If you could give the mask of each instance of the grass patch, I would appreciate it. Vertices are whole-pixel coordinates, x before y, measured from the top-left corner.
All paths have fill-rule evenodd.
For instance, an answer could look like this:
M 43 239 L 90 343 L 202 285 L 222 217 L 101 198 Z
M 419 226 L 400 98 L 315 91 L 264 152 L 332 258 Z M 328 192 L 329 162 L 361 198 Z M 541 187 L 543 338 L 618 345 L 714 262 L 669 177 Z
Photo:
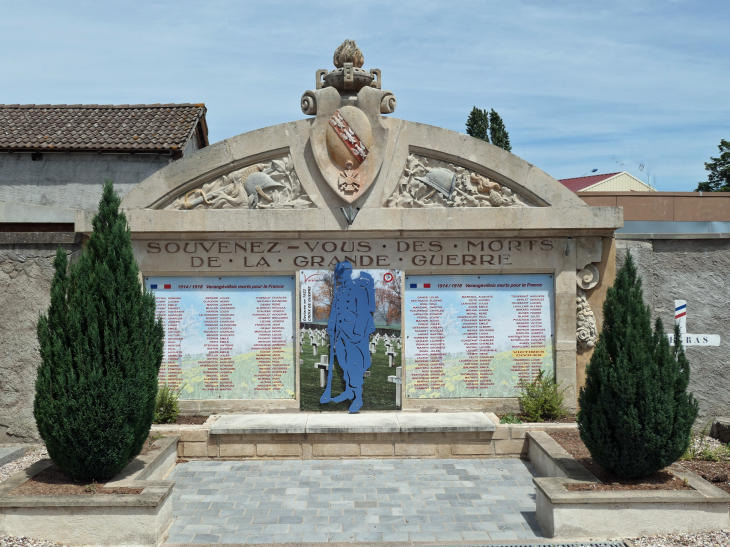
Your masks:
M 336 403 L 320 404 L 319 401 L 324 389 L 320 387 L 320 370 L 314 364 L 320 362 L 320 356 L 324 354 L 329 355 L 329 346 L 325 345 L 318 346 L 318 356 L 313 356 L 309 336 L 305 334 L 300 357 L 300 410 L 311 412 L 342 411 L 348 411 L 351 401 Z M 388 366 L 388 357 L 385 353 L 385 346 L 383 338 L 378 341 L 377 352 L 372 356 L 371 376 L 364 379 L 362 411 L 383 410 L 396 410 L 395 400 L 396 392 L 396 384 L 387 381 L 387 376 L 396 374 L 395 369 Z M 332 397 L 337 396 L 346 388 L 341 369 L 336 363 L 333 373 L 332 386 Z M 401 365 L 401 349 L 395 348 L 394 363 L 397 367 Z M 399 334 L 397 330 L 393 332 Z

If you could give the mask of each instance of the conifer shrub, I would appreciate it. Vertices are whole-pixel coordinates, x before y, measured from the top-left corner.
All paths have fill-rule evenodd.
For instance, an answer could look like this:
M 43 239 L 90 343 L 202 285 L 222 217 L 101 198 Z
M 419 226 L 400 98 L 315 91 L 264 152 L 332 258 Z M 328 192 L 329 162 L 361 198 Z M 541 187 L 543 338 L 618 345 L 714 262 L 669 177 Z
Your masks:
M 535 378 L 529 382 L 521 380 L 518 387 L 522 390 L 518 397 L 524 415 L 531 422 L 539 422 L 562 418 L 568 414 L 564 406 L 564 390 L 560 390 L 555 378 L 554 374 L 545 375 L 542 369 Z
M 179 415 L 179 399 L 180 391 L 173 389 L 166 385 L 162 385 L 158 389 L 156 398 L 154 423 L 160 424 L 175 423 Z
M 163 330 L 161 322 L 155 319 L 155 296 L 142 288 L 137 264 L 133 255 L 129 230 L 124 213 L 119 211 L 120 200 L 108 179 L 104 186 L 98 212 L 93 219 L 93 232 L 77 260 L 69 266 L 66 252 L 59 247 L 54 262 L 55 273 L 51 286 L 51 303 L 47 313 L 40 316 L 37 327 L 41 361 L 37 376 L 34 415 L 38 429 L 52 460 L 74 479 L 87 482 L 108 480 L 120 471 L 131 458 L 139 454 L 148 435 L 154 417 L 158 375 L 163 349 Z
M 586 385 L 580 390 L 577 420 L 581 437 L 595 462 L 608 471 L 625 478 L 640 478 L 648 476 L 678 460 L 688 448 L 692 426 L 698 413 L 698 404 L 692 394 L 687 392 L 690 372 L 677 327 L 675 331 L 676 346 L 670 347 L 661 319 L 657 319 L 652 333 L 649 307 L 644 304 L 641 285 L 632 257 L 629 253 L 618 273 L 613 287 L 608 289 L 603 307 L 604 321 L 594 352 L 586 369 Z

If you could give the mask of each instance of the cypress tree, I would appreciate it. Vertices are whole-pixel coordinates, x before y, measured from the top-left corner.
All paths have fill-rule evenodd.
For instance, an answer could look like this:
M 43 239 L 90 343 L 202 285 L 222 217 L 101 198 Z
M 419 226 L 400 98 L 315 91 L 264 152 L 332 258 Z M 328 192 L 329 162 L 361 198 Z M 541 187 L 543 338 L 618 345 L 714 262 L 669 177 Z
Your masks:
M 713 192 L 730 192 L 730 142 L 722 138 L 719 147 L 720 155 L 716 158 L 711 157 L 711 162 L 705 162 L 705 169 L 709 172 L 707 181 L 698 183 L 698 188 L 694 191 Z
M 149 433 L 154 415 L 158 373 L 162 358 L 163 332 L 161 321 L 155 320 L 155 297 L 142 288 L 137 264 L 133 255 L 129 229 L 124 213 L 119 211 L 120 200 L 108 179 L 104 186 L 98 212 L 93 219 L 93 232 L 77 260 L 69 266 L 66 252 L 59 247 L 54 262 L 55 273 L 51 287 L 51 303 L 47 313 L 40 316 L 37 327 L 41 358 L 36 384 L 34 414 L 39 432 L 46 444 L 51 459 L 73 478 L 80 481 L 107 480 L 119 472 L 131 458 L 139 454 Z
M 491 143 L 507 151 L 511 151 L 511 146 L 508 133 L 502 119 L 494 109 L 491 109 L 489 116 L 489 131 L 491 139 Z
M 618 273 L 613 287 L 608 289 L 603 307 L 604 323 L 594 352 L 586 369 L 586 383 L 579 395 L 580 408 L 577 419 L 580 435 L 595 462 L 608 471 L 625 478 L 639 478 L 647 476 L 677 461 L 689 446 L 691 429 L 698 413 L 698 404 L 692 394 L 687 392 L 690 372 L 677 327 L 675 327 L 675 347 L 670 347 L 661 319 L 657 319 L 652 333 L 649 307 L 643 303 L 641 282 L 632 258 L 629 253 Z
M 486 110 L 478 109 L 475 105 L 469 115 L 466 124 L 466 133 L 470 136 L 489 142 L 489 118 Z

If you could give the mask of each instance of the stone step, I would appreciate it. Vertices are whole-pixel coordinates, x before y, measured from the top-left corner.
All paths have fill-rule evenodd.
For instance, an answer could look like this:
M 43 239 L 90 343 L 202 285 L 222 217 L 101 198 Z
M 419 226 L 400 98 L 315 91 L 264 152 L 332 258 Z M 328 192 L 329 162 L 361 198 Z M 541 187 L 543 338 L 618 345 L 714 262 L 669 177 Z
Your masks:
M 484 413 L 474 412 L 436 413 L 379 412 L 357 414 L 333 413 L 250 414 L 221 415 L 209 430 L 212 435 L 288 434 L 313 434 L 332 433 L 353 434 L 376 433 L 430 433 L 453 432 L 494 432 L 497 426 Z

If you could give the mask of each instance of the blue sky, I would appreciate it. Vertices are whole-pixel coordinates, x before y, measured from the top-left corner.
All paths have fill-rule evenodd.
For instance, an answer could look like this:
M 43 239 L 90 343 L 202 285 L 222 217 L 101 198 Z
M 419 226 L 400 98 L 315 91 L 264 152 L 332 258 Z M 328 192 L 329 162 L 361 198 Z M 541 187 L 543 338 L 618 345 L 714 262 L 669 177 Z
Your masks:
M 344 38 L 354 38 L 365 54 L 365 68 L 381 68 L 384 84 L 398 99 L 397 117 L 461 131 L 471 107 L 495 108 L 504 118 L 513 146 L 513 152 L 557 178 L 580 176 L 596 168 L 601 172 L 626 170 L 664 191 L 690 191 L 705 177 L 703 162 L 716 153 L 720 138 L 730 139 L 730 1 L 666 1 L 468 1 L 254 2 L 211 1 L 139 2 L 16 2 L 0 1 L 0 46 L 3 53 L 0 94 L 2 103 L 126 103 L 205 102 L 212 142 L 254 129 L 304 117 L 298 105 L 302 92 L 313 87 L 316 68 L 331 68 L 332 51 Z

